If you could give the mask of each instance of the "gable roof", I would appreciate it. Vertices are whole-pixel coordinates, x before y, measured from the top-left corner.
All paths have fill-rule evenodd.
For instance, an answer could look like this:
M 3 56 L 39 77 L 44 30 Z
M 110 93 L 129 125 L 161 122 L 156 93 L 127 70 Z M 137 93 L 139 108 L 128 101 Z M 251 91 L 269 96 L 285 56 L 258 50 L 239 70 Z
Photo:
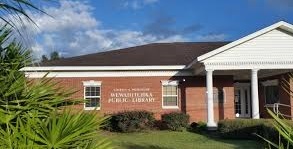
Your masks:
M 187 65 L 199 56 L 206 53 L 230 43 L 228 42 L 177 42 L 175 43 L 156 43 L 139 46 L 122 49 L 91 54 L 73 57 L 65 58 L 58 60 L 51 61 L 40 63 L 40 66 L 151 66 L 174 65 Z
M 239 45 L 247 41 L 251 40 L 255 38 L 271 31 L 278 28 L 282 29 L 289 32 L 293 33 L 293 25 L 283 21 L 281 21 L 258 31 L 246 36 L 228 44 L 224 46 L 218 48 L 214 50 L 204 54 L 198 57 L 196 61 L 202 61 L 220 53 L 221 53 L 229 49 Z

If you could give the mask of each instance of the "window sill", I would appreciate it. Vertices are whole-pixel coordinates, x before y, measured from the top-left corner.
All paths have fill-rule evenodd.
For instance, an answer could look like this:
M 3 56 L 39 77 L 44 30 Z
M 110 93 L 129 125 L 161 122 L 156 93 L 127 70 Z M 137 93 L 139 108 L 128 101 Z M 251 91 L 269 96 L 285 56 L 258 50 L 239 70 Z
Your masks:
M 179 109 L 179 107 L 177 106 L 162 106 L 163 109 Z
M 84 107 L 84 110 L 100 110 L 100 107 Z

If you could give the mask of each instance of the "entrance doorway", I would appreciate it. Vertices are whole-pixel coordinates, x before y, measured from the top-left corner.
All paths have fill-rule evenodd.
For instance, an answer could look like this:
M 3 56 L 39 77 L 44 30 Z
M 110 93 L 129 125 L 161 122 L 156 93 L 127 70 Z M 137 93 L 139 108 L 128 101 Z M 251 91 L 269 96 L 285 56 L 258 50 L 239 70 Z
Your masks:
M 236 118 L 251 118 L 251 100 L 250 87 L 250 83 L 235 83 L 234 86 L 235 91 L 234 94 L 234 98 L 235 114 Z

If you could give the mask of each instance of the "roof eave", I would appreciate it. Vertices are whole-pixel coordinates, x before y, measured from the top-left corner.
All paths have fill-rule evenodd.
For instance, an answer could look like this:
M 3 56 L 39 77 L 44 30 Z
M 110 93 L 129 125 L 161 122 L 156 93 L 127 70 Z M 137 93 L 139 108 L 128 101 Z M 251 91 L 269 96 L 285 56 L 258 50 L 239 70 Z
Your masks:
M 151 70 L 182 70 L 187 69 L 186 65 L 155 65 L 151 66 L 45 66 L 27 67 L 20 69 L 20 71 L 24 71 L 28 72 L 33 71 L 127 71 L 134 70 L 132 71 L 138 70 L 136 71 Z

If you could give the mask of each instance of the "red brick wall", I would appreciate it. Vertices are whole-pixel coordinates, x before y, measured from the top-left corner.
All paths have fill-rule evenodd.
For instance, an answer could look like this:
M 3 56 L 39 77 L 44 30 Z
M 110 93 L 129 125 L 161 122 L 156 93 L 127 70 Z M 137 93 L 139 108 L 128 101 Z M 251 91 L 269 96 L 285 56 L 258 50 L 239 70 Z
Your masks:
M 260 109 L 260 113 L 261 117 L 266 118 L 271 118 L 267 112 L 267 107 L 264 106 L 266 105 L 265 103 L 264 86 L 260 83 L 263 81 L 269 80 L 278 79 L 279 83 L 279 95 L 280 103 L 293 106 L 293 103 L 290 101 L 292 100 L 288 93 L 282 88 L 282 84 L 283 80 L 284 79 L 288 81 L 289 81 L 288 75 L 286 74 L 282 74 L 284 75 L 279 75 L 266 78 L 260 80 L 259 83 L 259 97 L 260 103 L 259 101 Z M 290 115 L 291 117 L 292 113 L 291 108 L 283 106 L 282 105 L 279 109 L 282 114 Z M 292 81 L 291 79 L 291 88 L 292 86 Z M 273 110 L 273 108 L 268 108 L 271 110 Z
M 185 112 L 190 115 L 190 121 L 206 121 L 206 87 L 205 77 L 114 77 L 105 77 L 103 78 L 55 78 L 56 81 L 59 81 L 62 86 L 66 88 L 72 88 L 78 91 L 74 94 L 74 98 L 83 98 L 84 95 L 83 90 L 83 81 L 95 80 L 96 81 L 102 81 L 101 94 L 101 108 L 99 112 L 106 113 L 114 113 L 119 111 L 132 110 L 147 110 L 155 113 L 155 117 L 159 119 L 161 114 L 166 113 L 173 111 L 180 111 Z M 228 118 L 231 119 L 235 118 L 234 109 L 234 97 L 233 76 L 214 76 L 214 87 L 220 88 L 224 88 L 225 102 L 222 104 L 214 103 L 214 113 L 216 120 Z M 108 100 L 110 97 L 110 93 L 116 88 L 149 88 L 155 99 L 155 102 L 145 103 L 147 102 L 141 103 L 137 102 L 135 103 L 131 102 L 123 103 L 109 103 Z M 162 87 L 161 80 L 179 80 L 179 109 L 162 109 Z M 83 109 L 83 105 L 80 105 L 74 108 Z
M 193 121 L 205 121 L 207 116 L 206 103 L 206 84 L 205 77 L 194 77 L 193 76 L 192 81 L 186 81 L 186 86 L 188 86 L 184 89 L 186 93 L 186 100 L 187 104 L 186 111 L 191 117 L 192 122 Z M 213 80 L 214 86 L 215 87 L 219 88 L 223 88 L 224 90 L 225 101 L 224 104 L 216 103 L 214 103 L 214 112 L 215 120 L 223 119 L 227 118 L 229 119 L 233 119 L 235 118 L 234 109 L 234 94 L 233 77 L 225 76 L 215 76 Z

